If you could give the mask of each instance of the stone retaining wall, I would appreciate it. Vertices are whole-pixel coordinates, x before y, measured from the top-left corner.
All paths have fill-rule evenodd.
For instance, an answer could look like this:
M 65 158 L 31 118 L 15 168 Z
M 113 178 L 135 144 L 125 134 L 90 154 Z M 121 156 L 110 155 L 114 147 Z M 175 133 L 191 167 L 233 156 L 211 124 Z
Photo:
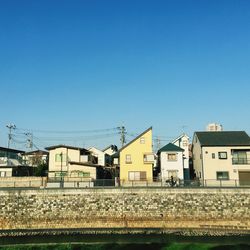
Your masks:
M 188 230 L 214 230 L 245 231 L 250 232 L 250 189 L 164 189 L 156 188 L 148 189 L 144 188 L 124 189 L 117 188 L 103 189 L 93 189 L 53 189 L 31 190 L 16 190 L 0 191 L 0 230 L 45 229 L 81 229 L 85 228 L 92 229 L 119 229 L 142 229 L 149 228 L 163 230 L 175 229 Z

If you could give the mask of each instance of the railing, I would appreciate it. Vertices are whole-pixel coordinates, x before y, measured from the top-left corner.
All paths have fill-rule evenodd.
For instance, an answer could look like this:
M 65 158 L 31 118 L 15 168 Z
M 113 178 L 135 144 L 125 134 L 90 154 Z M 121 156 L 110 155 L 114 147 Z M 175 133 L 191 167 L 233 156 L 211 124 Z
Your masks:
M 250 164 L 250 158 L 233 158 L 232 160 L 232 164 L 235 165 L 246 165 Z
M 133 181 L 114 179 L 101 179 L 79 178 L 74 178 L 66 177 L 62 179 L 60 178 L 35 178 L 25 179 L 21 177 L 14 178 L 1 178 L 0 185 L 0 189 L 13 188 L 66 188 L 166 188 L 164 189 L 171 188 L 224 188 L 250 188 L 250 181 L 234 180 L 222 180 L 224 179 L 217 180 L 213 179 L 199 180 L 181 180 L 177 179 L 159 180 L 159 179 L 151 181 L 147 180 L 139 181 Z

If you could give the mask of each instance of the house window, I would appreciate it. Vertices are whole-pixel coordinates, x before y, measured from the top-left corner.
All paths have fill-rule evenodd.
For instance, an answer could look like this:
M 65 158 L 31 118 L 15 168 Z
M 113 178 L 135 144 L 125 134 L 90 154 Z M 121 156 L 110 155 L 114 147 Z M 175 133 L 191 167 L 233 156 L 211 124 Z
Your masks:
M 187 140 L 183 140 L 183 144 L 182 142 L 183 147 L 189 146 L 188 145 L 188 141 Z
M 221 172 L 223 171 L 219 172 L 216 172 L 217 180 L 229 180 L 229 172 L 225 171 Z
M 67 175 L 67 172 L 55 172 L 55 177 L 61 177 L 62 176 L 63 177 Z
M 145 144 L 145 139 L 146 138 L 142 137 L 140 139 L 140 144 Z
M 219 159 L 227 159 L 227 152 L 219 152 L 218 155 Z
M 5 171 L 1 171 L 0 173 L 0 177 L 6 177 L 6 172 Z
M 79 172 L 78 175 L 80 177 L 90 177 L 90 172 Z
M 144 154 L 143 159 L 144 159 L 144 163 L 153 163 L 154 161 L 154 155 L 152 154 Z
M 132 155 L 128 154 L 125 156 L 125 162 L 128 163 L 132 163 L 131 156 Z
M 247 153 L 248 155 L 247 151 L 233 151 L 232 156 L 233 154 L 233 164 L 250 164 L 250 160 L 247 157 Z
M 66 162 L 66 154 L 56 154 L 55 157 L 55 161 L 58 162 L 62 162 L 60 161 L 65 162 Z
M 137 172 L 133 171 L 130 171 L 128 174 L 129 180 L 132 181 L 141 181 L 146 180 L 146 172 L 144 171 L 135 171 Z
M 215 153 L 212 153 L 212 159 L 215 159 Z
M 168 154 L 168 161 L 177 161 L 177 154 Z

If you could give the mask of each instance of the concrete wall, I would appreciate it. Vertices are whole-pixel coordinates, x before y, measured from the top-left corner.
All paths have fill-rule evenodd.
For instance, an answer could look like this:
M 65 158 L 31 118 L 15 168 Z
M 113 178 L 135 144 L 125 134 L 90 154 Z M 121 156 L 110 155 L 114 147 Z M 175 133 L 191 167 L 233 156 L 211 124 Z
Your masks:
M 0 235 L 2 230 L 15 229 L 77 229 L 88 228 L 92 229 L 103 228 L 109 229 L 120 228 L 128 229 L 143 228 L 159 228 L 160 230 L 177 229 L 188 231 L 189 230 L 230 230 L 235 232 L 244 231 L 250 233 L 250 189 L 197 189 L 193 190 L 181 189 L 142 189 L 89 189 L 25 190 L 0 191 Z

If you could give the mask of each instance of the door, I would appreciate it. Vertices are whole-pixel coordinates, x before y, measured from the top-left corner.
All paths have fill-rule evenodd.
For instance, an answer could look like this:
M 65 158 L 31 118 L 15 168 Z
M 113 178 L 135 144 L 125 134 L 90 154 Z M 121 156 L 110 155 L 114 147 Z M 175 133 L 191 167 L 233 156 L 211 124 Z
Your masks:
M 239 181 L 240 185 L 250 185 L 250 171 L 239 171 Z

